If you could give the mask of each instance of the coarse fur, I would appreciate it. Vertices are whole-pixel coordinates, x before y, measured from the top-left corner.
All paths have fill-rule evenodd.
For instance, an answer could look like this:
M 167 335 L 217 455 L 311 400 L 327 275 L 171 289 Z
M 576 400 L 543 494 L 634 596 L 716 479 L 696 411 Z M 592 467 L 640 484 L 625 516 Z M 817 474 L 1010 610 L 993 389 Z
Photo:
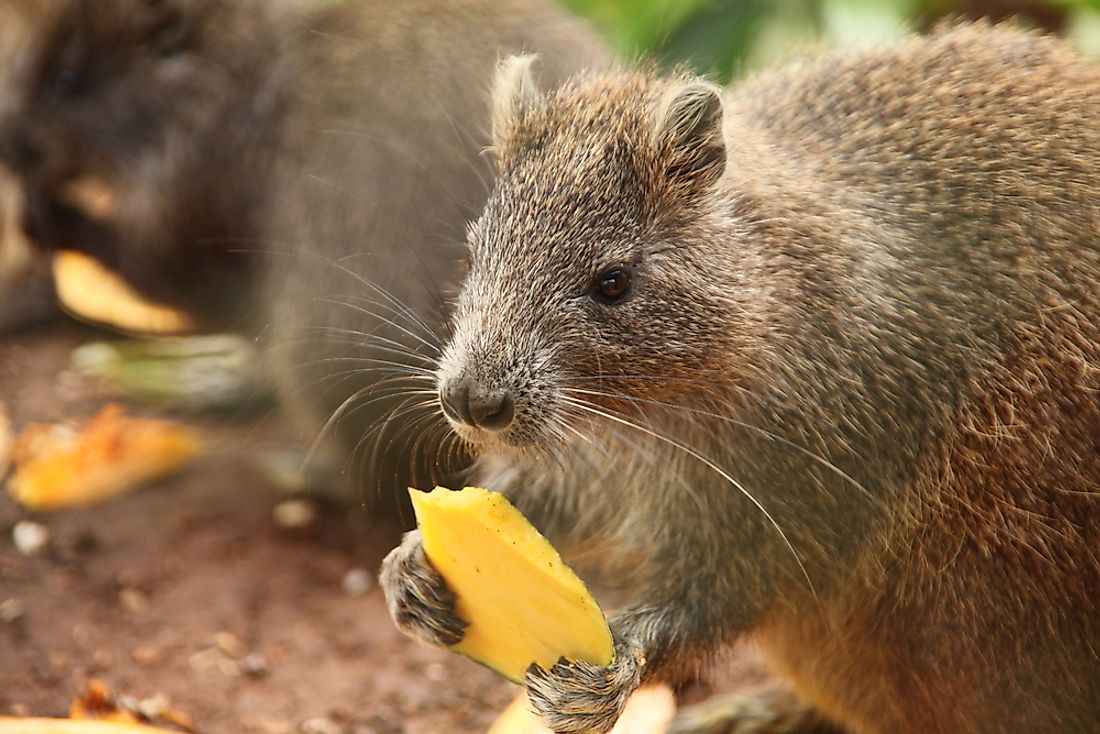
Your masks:
M 0 167 L 0 334 L 46 318 L 56 311 L 48 260 L 32 249 L 18 226 L 19 196 L 17 187 L 6 172 Z
M 24 224 L 40 247 L 82 249 L 100 258 L 150 298 L 184 308 L 209 328 L 228 326 L 258 334 L 269 348 L 265 364 L 305 439 L 326 448 L 356 495 L 366 499 L 462 464 L 456 452 L 439 458 L 444 431 L 415 433 L 420 386 L 431 396 L 431 368 L 445 319 L 444 299 L 456 293 L 463 269 L 463 225 L 485 200 L 491 168 L 481 154 L 489 141 L 485 115 L 490 74 L 500 55 L 534 50 L 547 58 L 546 80 L 552 83 L 605 57 L 595 33 L 547 0 L 336 0 L 12 0 L 0 10 L 0 20 L 21 24 L 0 97 L 0 153 L 18 174 L 28 203 Z M 88 183 L 107 194 L 108 206 L 95 208 L 72 193 Z M 423 365 L 419 381 L 403 379 L 409 362 Z M 404 408 L 404 420 L 384 420 Z
M 514 396 L 514 419 L 492 431 L 452 419 L 455 431 L 482 453 L 483 486 L 503 488 L 536 525 L 626 575 L 634 600 L 610 618 L 618 645 L 632 651 L 604 670 L 581 664 L 529 671 L 528 694 L 554 732 L 606 732 L 619 713 L 624 689 L 646 680 L 684 681 L 726 643 L 752 636 L 800 695 L 790 731 L 814 731 L 830 722 L 857 733 L 1076 732 L 1100 730 L 1100 129 L 1100 70 L 1051 37 L 970 24 L 873 50 L 811 59 L 738 85 L 721 95 L 703 81 L 634 71 L 585 75 L 544 94 L 521 79 L 529 60 L 511 60 L 493 106 L 499 181 L 469 236 L 472 262 L 437 375 L 441 389 L 456 379 Z M 596 297 L 601 275 L 612 265 L 630 273 L 632 288 L 618 303 Z M 398 549 L 383 568 L 386 591 L 395 598 L 397 562 L 410 551 Z
M 17 177 L 24 197 L 23 227 L 33 243 L 46 249 L 78 249 L 94 255 L 149 297 L 187 309 L 204 322 L 223 327 L 241 305 L 247 263 L 227 244 L 255 238 L 268 206 L 271 152 L 280 146 L 280 126 L 291 92 L 282 81 L 289 47 L 278 18 L 255 2 L 219 2 L 215 0 L 11 0 L 0 7 L 0 21 L 8 30 L 0 102 L 0 156 Z M 111 203 L 91 207 L 72 192 L 91 183 Z

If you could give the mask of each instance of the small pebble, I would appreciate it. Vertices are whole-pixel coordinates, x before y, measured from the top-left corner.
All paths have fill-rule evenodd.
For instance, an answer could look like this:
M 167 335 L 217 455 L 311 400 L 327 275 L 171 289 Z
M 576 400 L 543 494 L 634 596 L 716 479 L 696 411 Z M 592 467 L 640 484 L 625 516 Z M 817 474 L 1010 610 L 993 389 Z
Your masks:
M 149 605 L 149 600 L 147 595 L 143 592 L 137 589 L 131 588 L 124 588 L 119 593 L 119 601 L 122 607 L 128 611 L 134 613 L 139 613 L 148 609 Z
M 13 623 L 23 617 L 26 611 L 24 602 L 16 598 L 8 598 L 0 602 L 0 621 L 7 623 Z
M 39 523 L 28 521 L 20 521 L 13 527 L 12 536 L 16 549 L 22 554 L 26 556 L 36 555 L 44 549 L 49 540 L 49 531 L 47 527 Z
M 330 719 L 325 717 L 318 717 L 305 721 L 301 726 L 302 734 L 343 734 L 343 730 L 340 726 Z
M 166 695 L 162 693 L 158 693 L 153 696 L 148 698 L 142 699 L 136 703 L 134 710 L 148 720 L 155 720 L 160 718 L 169 707 L 170 702 Z
M 273 519 L 277 526 L 288 529 L 297 529 L 304 528 L 312 524 L 316 517 L 316 508 L 312 502 L 302 499 L 291 499 L 280 502 L 273 510 Z
M 233 633 L 226 631 L 220 631 L 215 633 L 212 639 L 215 646 L 225 654 L 232 658 L 237 659 L 244 657 L 247 652 L 245 645 Z
M 161 652 L 158 648 L 151 646 L 143 645 L 136 648 L 131 651 L 131 658 L 139 665 L 143 667 L 150 667 L 160 663 L 162 656 Z
M 268 671 L 266 660 L 263 655 L 256 653 L 250 653 L 243 658 L 240 662 L 241 669 L 245 674 L 255 677 L 260 677 L 266 675 Z
M 374 581 L 372 574 L 364 568 L 356 567 L 349 570 L 342 579 L 342 588 L 347 595 L 354 597 L 358 597 L 364 595 L 372 588 Z

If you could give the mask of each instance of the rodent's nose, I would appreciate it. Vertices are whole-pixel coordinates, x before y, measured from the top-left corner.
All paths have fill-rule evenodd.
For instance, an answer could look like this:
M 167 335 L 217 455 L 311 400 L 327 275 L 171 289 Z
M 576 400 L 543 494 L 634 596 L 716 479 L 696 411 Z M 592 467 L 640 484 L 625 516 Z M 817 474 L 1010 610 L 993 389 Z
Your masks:
M 444 413 L 454 421 L 489 431 L 500 431 L 512 423 L 515 411 L 515 403 L 511 392 L 505 389 L 488 390 L 468 378 L 449 380 L 440 390 L 440 402 Z

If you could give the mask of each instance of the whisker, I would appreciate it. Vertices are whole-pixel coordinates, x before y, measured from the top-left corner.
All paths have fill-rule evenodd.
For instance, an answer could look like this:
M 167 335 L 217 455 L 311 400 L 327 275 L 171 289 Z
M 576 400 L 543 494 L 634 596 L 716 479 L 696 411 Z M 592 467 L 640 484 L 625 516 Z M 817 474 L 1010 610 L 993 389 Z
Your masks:
M 790 540 L 774 518 L 753 494 L 721 467 L 712 460 L 684 443 L 618 415 L 599 409 L 585 402 L 566 397 L 563 399 L 579 409 L 588 411 L 602 418 L 639 431 L 684 452 L 709 468 L 734 487 L 762 513 L 778 534 L 793 556 L 813 595 L 817 597 L 816 589 L 802 560 Z
M 433 358 L 420 352 L 406 344 L 380 335 L 374 332 L 366 332 L 345 327 L 325 326 L 306 327 L 309 332 L 318 332 L 327 337 L 332 337 L 332 341 L 336 343 L 344 342 L 368 347 L 377 348 L 376 342 L 379 342 L 393 352 L 418 359 L 427 362 L 434 362 Z M 337 339 L 338 336 L 345 339 Z
M 839 477 L 849 483 L 869 499 L 875 500 L 875 496 L 859 482 L 826 458 L 799 444 L 761 427 L 714 412 L 655 400 L 586 389 L 572 388 L 562 388 L 563 392 L 605 397 L 655 405 L 667 409 L 686 412 L 720 420 L 733 426 L 757 433 L 761 436 L 795 450 L 833 472 Z
M 393 320 L 363 307 L 345 300 L 329 296 L 317 297 L 314 300 L 350 308 L 363 314 L 377 319 L 397 329 L 423 344 L 437 354 L 441 353 L 440 347 Z M 427 326 L 421 327 L 427 329 Z M 424 322 L 417 322 L 421 324 Z

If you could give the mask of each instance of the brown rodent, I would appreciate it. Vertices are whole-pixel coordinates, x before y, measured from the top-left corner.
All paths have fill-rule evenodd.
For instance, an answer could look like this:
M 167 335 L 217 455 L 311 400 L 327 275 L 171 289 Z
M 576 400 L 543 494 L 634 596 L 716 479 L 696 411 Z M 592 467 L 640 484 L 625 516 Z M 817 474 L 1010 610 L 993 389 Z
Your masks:
M 48 260 L 35 251 L 23 236 L 17 221 L 19 206 L 19 196 L 17 187 L 6 172 L 0 169 L 0 333 L 44 319 L 56 311 Z
M 292 0 L 13 0 L 2 13 L 24 28 L 3 94 L 0 152 L 19 174 L 28 201 L 26 227 L 41 246 L 85 250 L 104 260 L 149 297 L 185 308 L 207 325 L 255 329 L 271 347 L 268 363 L 307 440 L 317 436 L 325 419 L 344 406 L 328 430 L 342 435 L 341 463 L 362 443 L 355 465 L 366 472 L 369 489 L 408 482 L 413 437 L 401 443 L 380 420 L 401 402 L 385 363 L 419 348 L 417 320 L 442 325 L 443 293 L 455 293 L 462 271 L 464 222 L 486 199 L 488 167 L 481 153 L 489 141 L 483 113 L 492 70 L 500 55 L 533 49 L 549 58 L 548 78 L 557 79 L 604 58 L 595 34 L 547 0 L 379 0 L 323 2 Z
M 187 308 L 205 321 L 219 325 L 241 305 L 246 262 L 226 244 L 256 239 L 268 202 L 271 152 L 279 148 L 281 121 L 293 89 L 285 77 L 291 64 L 289 34 L 270 4 L 200 0 L 125 0 L 107 3 L 90 0 L 12 0 L 0 8 L 0 22 L 9 29 L 0 99 L 0 157 L 17 176 L 24 195 L 23 227 L 33 243 L 48 249 L 79 249 L 95 255 L 151 298 Z M 79 192 L 97 190 L 96 203 Z
M 553 92 L 538 92 L 521 57 L 501 67 L 492 115 L 499 180 L 469 238 L 472 267 L 456 306 L 452 336 L 437 370 L 441 401 L 455 431 L 484 455 L 483 487 L 504 488 L 535 524 L 590 551 L 629 578 L 633 601 L 610 618 L 619 653 L 609 669 L 569 662 L 527 673 L 528 695 L 555 732 L 602 732 L 611 727 L 630 689 L 647 680 L 682 681 L 728 642 L 754 638 L 799 696 L 771 695 L 774 712 L 754 711 L 754 731 L 817 731 L 833 724 L 851 732 L 1100 732 L 1100 118 L 1100 71 L 1053 38 L 982 26 L 960 26 L 879 49 L 809 60 L 720 92 L 703 81 L 630 72 L 581 76 Z M 426 562 L 415 532 L 385 562 L 382 575 L 392 612 L 405 631 L 438 645 L 463 635 L 445 584 Z

